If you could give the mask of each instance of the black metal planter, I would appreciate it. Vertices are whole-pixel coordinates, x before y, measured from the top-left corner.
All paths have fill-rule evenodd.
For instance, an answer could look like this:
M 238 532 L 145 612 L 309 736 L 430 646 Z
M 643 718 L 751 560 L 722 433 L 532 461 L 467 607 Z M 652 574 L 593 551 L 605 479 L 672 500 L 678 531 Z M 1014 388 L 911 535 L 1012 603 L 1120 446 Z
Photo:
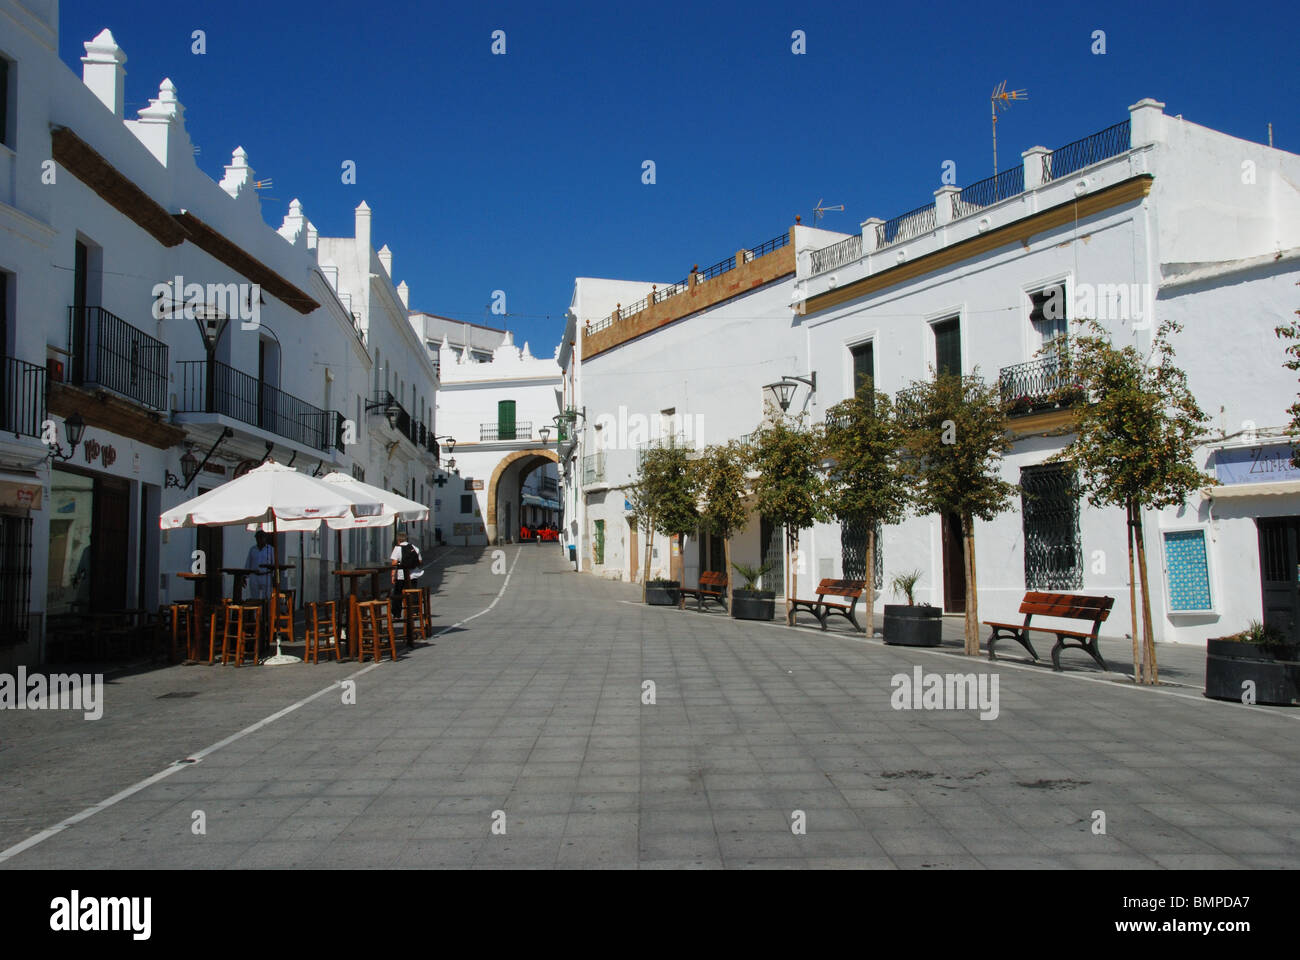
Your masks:
M 680 597 L 680 581 L 652 581 L 646 585 L 646 598 L 645 602 L 649 605 L 665 605 L 678 606 Z
M 773 620 L 775 616 L 775 591 L 736 589 L 733 594 L 731 612 L 732 618 L 750 620 Z
M 1300 644 L 1265 645 L 1211 638 L 1207 643 L 1205 694 L 1210 698 L 1243 702 L 1246 680 L 1254 683 L 1254 702 L 1259 705 L 1300 706 Z
M 898 605 L 885 604 L 884 608 L 883 629 L 883 638 L 885 643 L 895 645 L 918 646 L 939 646 L 941 636 L 941 608 L 926 606 Z

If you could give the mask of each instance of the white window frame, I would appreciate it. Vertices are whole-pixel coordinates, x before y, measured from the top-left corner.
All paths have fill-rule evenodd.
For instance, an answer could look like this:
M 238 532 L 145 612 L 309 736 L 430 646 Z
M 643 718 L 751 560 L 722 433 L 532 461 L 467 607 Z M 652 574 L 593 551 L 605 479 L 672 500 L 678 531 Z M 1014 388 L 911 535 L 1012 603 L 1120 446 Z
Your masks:
M 1161 565 L 1166 614 L 1171 617 L 1219 615 L 1221 611 L 1218 602 L 1221 593 L 1212 549 L 1213 539 L 1205 526 L 1198 524 L 1186 524 L 1159 528 Z M 1169 566 L 1166 534 L 1196 532 L 1201 534 L 1205 546 L 1206 566 L 1206 576 L 1210 591 L 1210 607 L 1195 609 L 1173 609 L 1169 575 Z

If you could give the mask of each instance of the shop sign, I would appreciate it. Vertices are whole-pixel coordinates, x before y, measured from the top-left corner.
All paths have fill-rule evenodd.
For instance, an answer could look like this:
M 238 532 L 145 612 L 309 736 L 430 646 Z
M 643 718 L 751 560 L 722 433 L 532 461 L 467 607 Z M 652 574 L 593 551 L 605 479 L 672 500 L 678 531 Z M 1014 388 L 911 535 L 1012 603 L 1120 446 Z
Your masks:
M 1292 448 L 1290 444 L 1275 444 L 1229 449 L 1220 449 L 1215 452 L 1215 478 L 1222 484 L 1237 484 L 1264 483 L 1293 480 L 1300 480 L 1300 470 L 1291 464 Z
M 83 453 L 86 463 L 93 464 L 98 459 L 105 468 L 111 467 L 117 456 L 115 448 L 111 445 L 102 445 L 97 441 L 92 439 L 86 441 L 83 445 Z

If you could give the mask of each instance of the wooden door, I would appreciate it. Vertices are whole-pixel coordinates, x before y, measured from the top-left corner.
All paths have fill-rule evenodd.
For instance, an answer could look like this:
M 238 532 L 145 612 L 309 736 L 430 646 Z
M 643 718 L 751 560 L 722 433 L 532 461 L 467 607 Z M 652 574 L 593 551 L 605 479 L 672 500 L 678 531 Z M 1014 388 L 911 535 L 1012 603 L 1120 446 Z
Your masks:
M 96 612 L 125 609 L 128 572 L 125 561 L 125 548 L 129 542 L 129 485 L 127 481 L 109 477 L 100 477 L 95 479 L 91 542 L 91 609 Z
M 942 526 L 944 611 L 948 613 L 964 613 L 966 601 L 965 562 L 960 517 L 954 513 L 941 515 Z
M 1293 642 L 1300 638 L 1300 517 L 1257 520 L 1258 529 L 1264 624 L 1278 629 Z

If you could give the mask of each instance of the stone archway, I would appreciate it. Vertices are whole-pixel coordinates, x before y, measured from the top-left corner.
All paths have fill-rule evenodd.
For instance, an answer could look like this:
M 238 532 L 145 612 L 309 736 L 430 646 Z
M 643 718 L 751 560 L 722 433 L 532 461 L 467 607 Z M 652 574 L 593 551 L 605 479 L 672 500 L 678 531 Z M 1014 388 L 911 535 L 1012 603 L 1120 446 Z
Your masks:
M 503 478 L 512 466 L 524 460 L 548 460 L 557 464 L 561 462 L 557 452 L 547 449 L 530 449 L 514 451 L 504 457 L 495 467 L 488 485 L 485 527 L 489 543 L 495 543 L 498 535 L 498 489 Z M 530 466 L 525 462 L 521 467 Z

